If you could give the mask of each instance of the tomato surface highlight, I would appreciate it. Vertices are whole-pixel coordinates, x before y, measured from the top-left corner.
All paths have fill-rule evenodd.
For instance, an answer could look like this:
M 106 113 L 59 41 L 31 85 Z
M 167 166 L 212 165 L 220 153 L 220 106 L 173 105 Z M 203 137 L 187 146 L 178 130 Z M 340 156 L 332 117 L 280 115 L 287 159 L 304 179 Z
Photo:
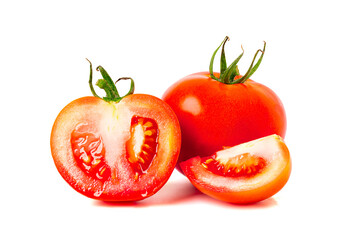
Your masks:
M 289 150 L 281 137 L 277 135 L 271 135 L 229 148 L 217 152 L 211 156 L 202 158 L 198 156 L 182 162 L 181 161 L 180 166 L 183 172 L 193 185 L 202 192 L 218 200 L 235 203 L 245 204 L 252 203 L 264 200 L 274 195 L 284 187 L 290 177 L 291 169 L 291 160 Z

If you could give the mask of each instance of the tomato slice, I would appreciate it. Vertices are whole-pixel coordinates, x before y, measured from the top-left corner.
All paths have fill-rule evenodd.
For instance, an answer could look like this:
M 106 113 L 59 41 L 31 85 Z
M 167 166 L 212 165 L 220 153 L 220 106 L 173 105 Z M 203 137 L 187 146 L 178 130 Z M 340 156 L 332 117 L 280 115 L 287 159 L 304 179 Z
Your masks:
M 269 198 L 282 189 L 288 180 L 291 172 L 291 158 L 287 147 L 282 138 L 277 135 L 271 135 L 216 152 L 214 155 L 207 157 L 195 157 L 180 163 L 180 167 L 184 173 L 196 188 L 202 192 L 216 199 L 229 202 L 238 203 L 254 203 Z
M 51 150 L 56 167 L 63 178 L 77 191 L 91 198 L 108 201 L 130 201 L 141 200 L 154 194 L 166 183 L 175 167 L 179 153 L 181 142 L 180 127 L 177 119 L 171 108 L 163 101 L 153 96 L 142 94 L 132 94 L 125 97 L 119 102 L 108 102 L 96 97 L 84 97 L 73 101 L 62 110 L 55 121 L 51 135 Z

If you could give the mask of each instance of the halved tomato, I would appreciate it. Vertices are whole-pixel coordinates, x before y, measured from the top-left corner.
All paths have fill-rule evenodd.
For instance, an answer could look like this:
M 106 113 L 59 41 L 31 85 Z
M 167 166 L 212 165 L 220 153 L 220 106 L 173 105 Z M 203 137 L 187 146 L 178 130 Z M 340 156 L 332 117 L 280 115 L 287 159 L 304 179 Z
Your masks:
M 63 178 L 77 191 L 91 198 L 109 201 L 130 201 L 141 200 L 154 194 L 165 184 L 175 167 L 180 149 L 180 128 L 176 116 L 168 105 L 160 99 L 150 95 L 140 94 L 130 94 L 117 100 L 113 95 L 105 100 L 98 97 L 85 97 L 75 100 L 66 106 L 59 114 L 54 123 L 51 135 L 51 151 L 56 167 Z M 104 79 L 108 77 L 105 70 L 101 69 Z
M 214 155 L 207 157 L 195 157 L 180 163 L 181 169 L 194 186 L 204 193 L 216 199 L 228 202 L 239 203 L 254 203 L 269 198 L 283 188 L 289 178 L 291 170 L 291 160 L 288 148 L 280 136 L 276 135 L 271 135 L 216 152 Z

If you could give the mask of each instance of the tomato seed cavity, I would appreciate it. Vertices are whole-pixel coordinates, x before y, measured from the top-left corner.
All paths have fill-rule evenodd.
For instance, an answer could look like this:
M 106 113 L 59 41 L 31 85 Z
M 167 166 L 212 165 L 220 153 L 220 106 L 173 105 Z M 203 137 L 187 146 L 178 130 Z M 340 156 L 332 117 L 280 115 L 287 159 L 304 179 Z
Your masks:
M 102 139 L 100 136 L 95 136 L 95 134 L 85 131 L 84 129 L 86 125 L 82 124 L 77 127 L 71 134 L 71 143 L 73 155 L 75 159 L 77 164 L 85 173 L 94 178 L 99 180 L 104 181 L 108 180 L 111 174 L 110 168 L 105 162 L 105 151 Z
M 264 169 L 266 165 L 266 161 L 261 157 L 252 155 L 248 153 L 242 154 L 226 160 L 227 161 L 220 161 L 214 158 L 203 158 L 201 163 L 203 167 L 215 174 L 222 176 L 229 177 L 245 177 L 249 178 L 254 176 L 259 173 Z
M 158 143 L 158 125 L 153 119 L 136 116 L 132 118 L 130 130 L 131 135 L 130 139 L 127 143 L 127 158 L 129 162 L 135 173 L 134 178 L 136 180 L 138 180 L 140 176 L 146 172 L 150 165 L 152 161 L 156 155 Z

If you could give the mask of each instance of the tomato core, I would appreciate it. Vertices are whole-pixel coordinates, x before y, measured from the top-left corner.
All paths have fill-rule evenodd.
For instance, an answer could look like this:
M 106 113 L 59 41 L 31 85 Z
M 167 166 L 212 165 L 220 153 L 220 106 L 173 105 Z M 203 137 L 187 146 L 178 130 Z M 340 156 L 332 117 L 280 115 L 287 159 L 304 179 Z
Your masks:
M 71 135 L 71 141 L 72 151 L 77 164 L 85 173 L 94 178 L 99 180 L 104 181 L 108 180 L 111 174 L 110 168 L 105 162 L 105 150 L 103 142 L 101 137 L 94 134 L 94 133 L 83 131 L 82 126 L 86 125 L 81 125 L 74 130 Z
M 137 180 L 139 176 L 145 173 L 151 164 L 152 161 L 156 155 L 158 144 L 158 125 L 153 119 L 136 116 L 134 116 L 131 121 L 131 125 L 130 130 L 131 135 L 130 139 L 127 143 L 127 158 L 133 169 L 135 173 L 135 179 Z
M 229 159 L 217 159 L 216 157 L 204 158 L 202 160 L 202 166 L 213 173 L 217 175 L 228 177 L 244 177 L 249 178 L 254 176 L 259 173 L 264 169 L 266 165 L 266 160 L 258 156 L 252 155 L 248 153 L 244 153 L 233 157 Z

